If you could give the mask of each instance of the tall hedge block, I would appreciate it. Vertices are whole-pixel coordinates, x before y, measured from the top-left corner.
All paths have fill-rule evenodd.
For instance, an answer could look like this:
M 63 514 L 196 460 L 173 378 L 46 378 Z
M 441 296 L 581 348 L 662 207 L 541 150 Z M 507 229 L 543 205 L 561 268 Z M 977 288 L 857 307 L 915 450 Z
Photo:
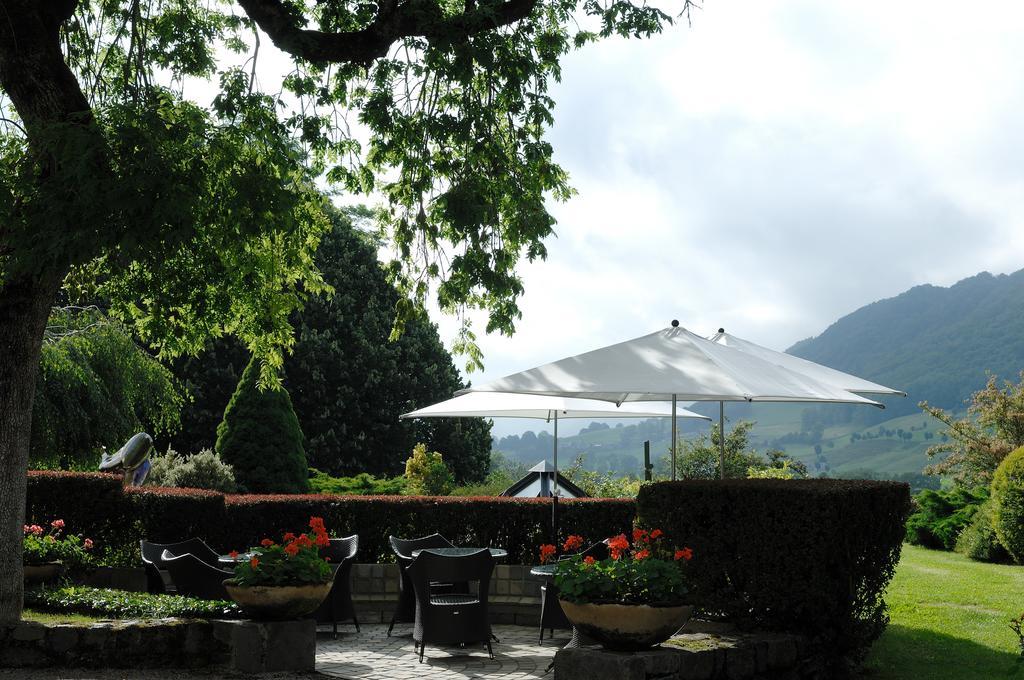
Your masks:
M 309 490 L 307 461 L 303 447 L 303 435 L 289 396 L 285 389 L 261 389 L 258 383 L 260 366 L 254 357 L 245 370 L 236 390 L 224 413 L 224 418 L 217 431 L 216 451 L 224 463 L 233 466 L 237 483 L 250 493 L 304 493 Z
M 816 648 L 832 674 L 857 663 L 888 622 L 883 595 L 898 562 L 911 502 L 908 484 L 846 480 L 694 480 L 643 485 L 637 501 L 639 522 L 651 528 L 660 528 L 677 544 L 692 547 L 694 555 L 689 571 L 695 581 L 694 602 L 706 611 L 724 613 L 733 621 L 753 627 L 804 632 L 819 643 Z
M 991 489 L 993 527 L 999 541 L 1017 562 L 1024 564 L 1024 446 L 1007 455 L 994 473 Z

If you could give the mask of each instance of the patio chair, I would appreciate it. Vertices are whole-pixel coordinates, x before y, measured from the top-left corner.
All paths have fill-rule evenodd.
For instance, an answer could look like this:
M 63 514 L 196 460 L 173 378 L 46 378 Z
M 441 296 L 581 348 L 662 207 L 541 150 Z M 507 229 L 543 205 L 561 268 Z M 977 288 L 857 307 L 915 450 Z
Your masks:
M 405 569 L 413 562 L 412 551 L 430 548 L 449 548 L 455 545 L 439 534 L 435 533 L 430 535 L 413 539 L 403 539 L 393 536 L 389 536 L 389 542 L 399 567 L 400 577 L 399 598 L 386 635 L 390 636 L 396 622 L 412 623 L 415 619 L 416 600 L 413 585 Z M 434 585 L 436 591 L 452 591 L 453 584 L 438 584 Z
M 554 629 L 558 628 L 563 629 L 572 627 L 561 606 L 558 599 L 558 590 L 553 581 L 546 581 L 540 588 L 541 606 L 539 644 L 543 644 L 545 628 L 549 630 L 549 638 L 553 637 Z M 608 553 L 607 543 L 599 542 L 589 547 L 578 555 L 563 557 L 559 559 L 583 559 L 590 556 L 597 560 L 607 559 Z
M 169 573 L 178 595 L 211 600 L 226 600 L 230 599 L 223 585 L 224 580 L 233 576 L 234 572 L 212 566 L 192 554 L 188 553 L 175 556 L 169 550 L 165 550 L 160 557 Z
M 490 622 L 488 616 L 488 595 L 490 579 L 494 566 L 494 560 L 488 549 L 482 549 L 467 556 L 453 557 L 427 552 L 421 553 L 407 569 L 414 588 L 416 599 L 415 621 L 413 637 L 419 656 L 419 662 L 423 662 L 426 644 L 446 645 L 480 643 L 486 644 L 489 658 L 493 659 Z M 438 593 L 432 586 L 437 582 L 460 583 L 477 582 L 477 587 L 473 593 Z
M 321 550 L 321 555 L 330 559 L 332 566 L 335 570 L 333 585 L 327 597 L 314 614 L 318 623 L 332 622 L 334 638 L 338 636 L 337 628 L 339 621 L 352 620 L 358 633 L 360 628 L 353 604 L 351 589 L 351 572 L 355 556 L 358 550 L 359 538 L 357 534 L 348 537 L 331 539 L 330 546 Z
M 166 544 L 153 543 L 145 540 L 140 540 L 140 549 L 143 565 L 146 571 L 147 579 L 147 591 L 151 593 L 163 594 L 169 591 L 170 579 L 162 559 L 165 549 L 173 556 L 185 554 L 192 554 L 211 566 L 218 567 L 218 554 L 199 538 L 191 538 L 181 542 Z

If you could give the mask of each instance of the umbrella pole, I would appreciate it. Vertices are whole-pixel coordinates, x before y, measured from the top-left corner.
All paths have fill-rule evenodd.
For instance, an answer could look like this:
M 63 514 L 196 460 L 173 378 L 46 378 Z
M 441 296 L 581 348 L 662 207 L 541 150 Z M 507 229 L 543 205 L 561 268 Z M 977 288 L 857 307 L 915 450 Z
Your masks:
M 720 422 L 719 426 L 720 444 L 720 479 L 725 480 L 725 459 L 726 453 L 724 427 L 724 401 L 720 401 Z
M 558 538 L 558 523 L 557 518 L 558 500 L 558 413 L 556 409 L 554 416 L 553 454 L 554 474 L 552 497 L 552 517 L 551 521 L 552 533 L 552 542 L 556 547 L 556 555 L 559 543 Z
M 676 478 L 677 446 L 677 420 L 676 415 L 677 397 L 674 393 L 672 396 L 671 433 L 671 480 L 675 482 Z

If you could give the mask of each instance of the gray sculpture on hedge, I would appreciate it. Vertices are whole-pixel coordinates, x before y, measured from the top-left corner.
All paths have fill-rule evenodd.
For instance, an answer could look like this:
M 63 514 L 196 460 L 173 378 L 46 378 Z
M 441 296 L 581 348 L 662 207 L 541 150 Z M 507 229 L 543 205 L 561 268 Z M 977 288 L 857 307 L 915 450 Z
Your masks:
M 131 437 L 115 454 L 109 456 L 104 450 L 99 467 L 99 471 L 113 471 L 120 468 L 123 472 L 124 478 L 124 486 L 141 486 L 149 472 L 152 466 L 149 459 L 153 449 L 153 441 L 151 436 L 144 432 L 140 432 Z

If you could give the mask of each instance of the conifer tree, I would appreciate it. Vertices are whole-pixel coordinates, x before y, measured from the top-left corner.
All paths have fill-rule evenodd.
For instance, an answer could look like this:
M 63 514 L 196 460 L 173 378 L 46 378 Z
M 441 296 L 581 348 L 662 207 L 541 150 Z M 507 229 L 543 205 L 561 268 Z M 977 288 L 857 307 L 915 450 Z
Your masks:
M 283 386 L 276 389 L 261 388 L 259 384 L 260 362 L 254 357 L 245 370 L 235 392 L 224 413 L 224 419 L 218 428 L 216 450 L 223 462 L 233 466 L 238 484 L 245 490 L 252 493 L 302 493 L 309 491 L 307 462 L 303 446 L 303 435 L 288 393 Z

